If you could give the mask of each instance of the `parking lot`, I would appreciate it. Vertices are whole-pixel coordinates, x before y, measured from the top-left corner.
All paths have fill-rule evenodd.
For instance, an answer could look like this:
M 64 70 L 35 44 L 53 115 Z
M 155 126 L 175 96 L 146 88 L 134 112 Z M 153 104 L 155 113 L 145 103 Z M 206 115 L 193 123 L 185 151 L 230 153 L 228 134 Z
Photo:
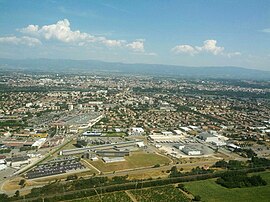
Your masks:
M 70 158 L 66 159 L 59 159 L 50 161 L 44 164 L 42 164 L 38 166 L 32 170 L 27 173 L 26 176 L 29 179 L 37 178 L 42 177 L 48 176 L 61 174 L 77 170 L 85 169 L 85 166 L 80 163 L 80 159 L 78 158 Z

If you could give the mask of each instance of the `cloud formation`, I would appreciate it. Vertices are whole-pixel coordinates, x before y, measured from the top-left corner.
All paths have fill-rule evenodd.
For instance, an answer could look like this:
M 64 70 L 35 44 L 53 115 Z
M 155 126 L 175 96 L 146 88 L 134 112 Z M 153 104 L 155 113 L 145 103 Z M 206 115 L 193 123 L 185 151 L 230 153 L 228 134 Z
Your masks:
M 239 52 L 225 53 L 224 50 L 226 48 L 219 46 L 217 46 L 217 41 L 212 39 L 208 40 L 206 40 L 203 42 L 203 46 L 182 45 L 178 45 L 170 50 L 176 54 L 188 54 L 192 56 L 193 56 L 200 53 L 209 53 L 215 55 L 221 55 L 231 57 L 239 55 L 241 55 L 241 53 Z
M 102 44 L 108 47 L 118 47 L 127 48 L 133 51 L 138 52 L 144 52 L 144 40 L 137 40 L 128 43 L 126 40 L 122 40 L 108 39 L 105 37 L 95 36 L 88 33 L 82 32 L 78 30 L 75 31 L 71 30 L 69 20 L 65 19 L 61 20 L 54 24 L 49 25 L 45 25 L 41 27 L 37 25 L 28 25 L 27 27 L 20 29 L 20 32 L 26 34 L 42 39 L 49 40 L 55 40 L 60 41 L 66 43 L 71 43 L 77 45 L 82 46 L 86 45 L 90 43 L 97 43 Z
M 12 36 L 8 36 L 10 37 L 0 37 L 0 43 L 12 44 L 17 45 L 21 45 L 34 46 L 41 45 L 41 41 L 38 39 L 26 36 L 20 37 Z
M 260 31 L 267 33 L 270 33 L 270 28 L 267 28 Z
M 217 41 L 215 40 L 205 40 L 204 43 L 205 44 L 201 47 L 196 46 L 196 48 L 199 52 L 203 52 L 203 51 L 211 53 L 215 55 L 221 54 L 223 52 L 224 48 L 225 47 L 218 47 L 217 45 Z
M 195 48 L 190 45 L 178 45 L 173 48 L 172 49 L 173 52 L 177 54 L 181 54 L 183 53 L 185 54 L 189 54 L 193 56 L 194 55 L 198 53 L 199 52 L 195 49 L 197 48 Z
M 142 39 L 137 39 L 137 40 L 133 42 L 126 45 L 126 46 L 136 52 L 145 52 L 144 47 L 144 40 Z

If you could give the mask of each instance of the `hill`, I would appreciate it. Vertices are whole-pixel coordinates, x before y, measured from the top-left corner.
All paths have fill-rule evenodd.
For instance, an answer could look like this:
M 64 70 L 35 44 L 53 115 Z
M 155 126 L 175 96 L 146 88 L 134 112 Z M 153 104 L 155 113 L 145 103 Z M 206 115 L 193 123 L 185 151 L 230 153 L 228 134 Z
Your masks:
M 172 65 L 150 64 L 133 64 L 110 62 L 106 62 L 94 60 L 79 60 L 57 59 L 24 59 L 20 60 L 6 59 L 0 59 L 0 69 L 8 71 L 12 70 L 25 71 L 50 72 L 61 73 L 61 72 L 70 73 L 94 73 L 117 74 L 133 74 L 140 75 L 163 76 L 179 77 L 188 78 L 212 78 L 235 79 L 270 80 L 270 71 L 264 71 L 239 67 L 230 66 L 220 67 L 198 67 L 178 66 Z

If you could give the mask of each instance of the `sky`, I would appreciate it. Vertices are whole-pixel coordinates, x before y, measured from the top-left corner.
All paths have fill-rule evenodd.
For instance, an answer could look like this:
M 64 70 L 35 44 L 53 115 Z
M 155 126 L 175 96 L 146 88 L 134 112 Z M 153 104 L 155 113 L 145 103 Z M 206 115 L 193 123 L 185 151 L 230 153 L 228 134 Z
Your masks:
M 190 66 L 237 66 L 270 71 L 270 0 L 264 0 L 139 0 L 114 0 L 110 1 L 94 0 L 16 0 L 0 0 L 0 58 L 22 59 L 27 58 L 80 59 L 91 59 L 112 62 L 137 63 L 168 64 Z

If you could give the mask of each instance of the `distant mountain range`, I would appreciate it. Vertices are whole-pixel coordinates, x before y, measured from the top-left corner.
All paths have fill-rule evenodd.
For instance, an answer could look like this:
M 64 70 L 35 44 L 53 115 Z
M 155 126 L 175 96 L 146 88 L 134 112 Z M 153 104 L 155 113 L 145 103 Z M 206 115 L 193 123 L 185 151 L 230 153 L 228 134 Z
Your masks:
M 236 79 L 268 80 L 270 80 L 270 71 L 264 71 L 231 66 L 217 67 L 198 67 L 178 66 L 172 65 L 150 64 L 132 64 L 122 63 L 106 62 L 94 60 L 79 60 L 57 59 L 24 59 L 20 60 L 6 59 L 0 59 L 0 70 L 13 71 L 27 71 L 61 73 L 61 72 L 68 73 L 77 73 L 81 74 L 86 73 L 94 73 L 117 74 L 131 74 L 140 75 L 163 76 L 177 77 L 188 78 L 213 78 Z

